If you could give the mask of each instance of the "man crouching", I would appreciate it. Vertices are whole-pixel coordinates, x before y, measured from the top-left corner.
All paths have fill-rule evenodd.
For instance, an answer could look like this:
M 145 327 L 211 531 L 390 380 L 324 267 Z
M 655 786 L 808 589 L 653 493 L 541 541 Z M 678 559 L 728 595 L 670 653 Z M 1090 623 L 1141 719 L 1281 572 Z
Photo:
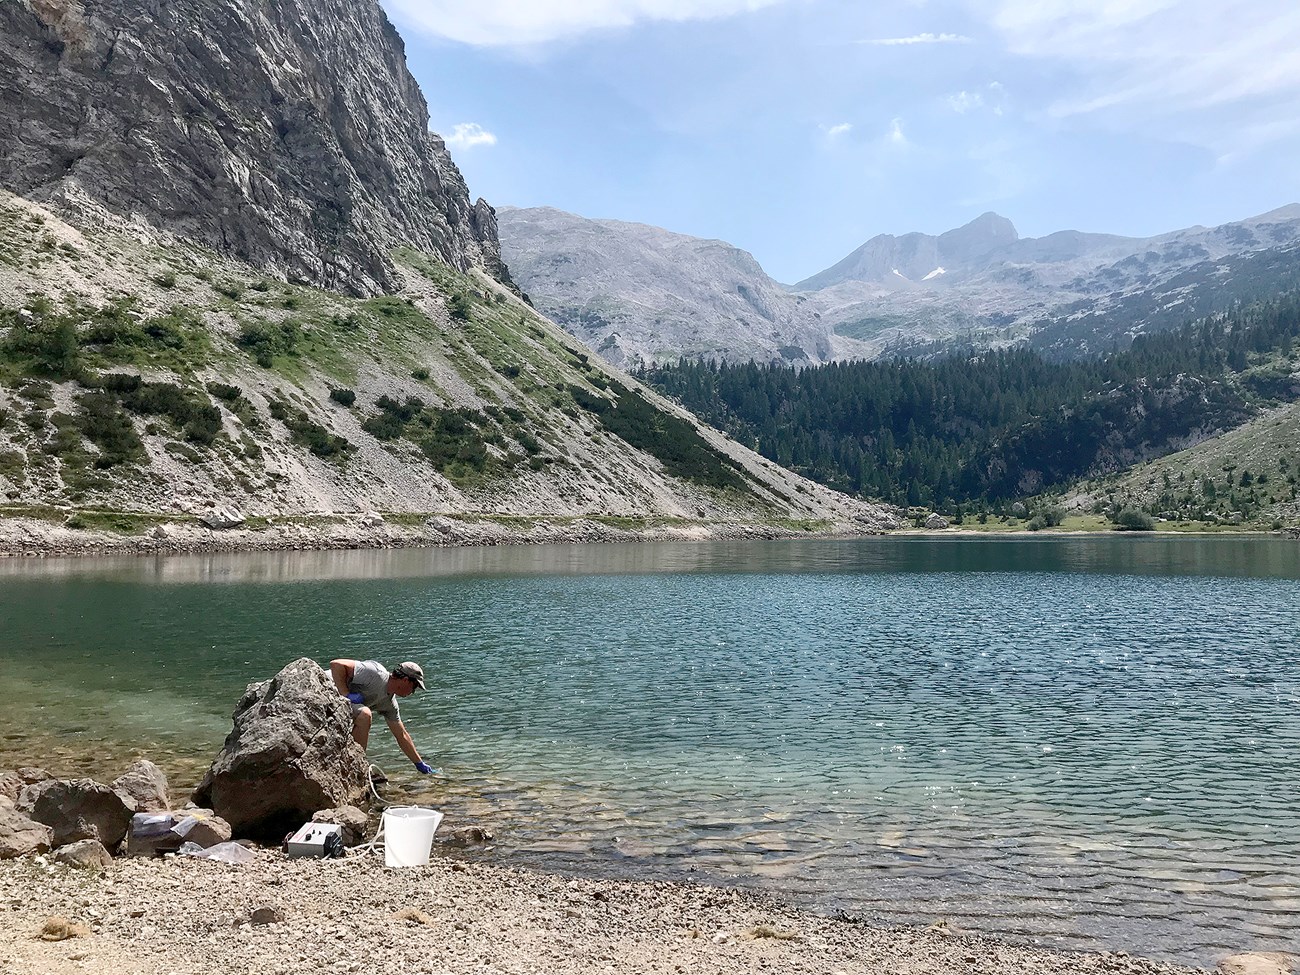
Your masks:
M 373 713 L 382 715 L 401 750 L 422 774 L 431 774 L 435 770 L 423 761 L 401 719 L 397 698 L 407 696 L 424 687 L 423 669 L 414 662 L 404 662 L 391 670 L 374 660 L 361 662 L 350 659 L 335 659 L 330 662 L 330 672 L 339 693 L 351 702 L 354 715 L 353 738 L 363 749 L 367 748 Z

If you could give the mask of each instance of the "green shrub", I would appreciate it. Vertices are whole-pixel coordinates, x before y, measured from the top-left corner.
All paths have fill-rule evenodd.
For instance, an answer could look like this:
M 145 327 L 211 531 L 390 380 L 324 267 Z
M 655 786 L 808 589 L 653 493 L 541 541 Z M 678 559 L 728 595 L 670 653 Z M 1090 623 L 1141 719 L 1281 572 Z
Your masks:
M 425 367 L 418 367 L 412 371 L 412 378 L 421 381 L 427 381 L 430 377 L 430 370 Z
M 7 310 L 1 320 L 10 326 L 1 350 L 7 357 L 20 360 L 29 373 L 62 381 L 79 379 L 84 373 L 77 327 L 71 316 L 55 313 L 47 304 L 37 309 L 27 308 L 28 315 Z
M 21 485 L 25 480 L 26 462 L 23 454 L 16 451 L 0 451 L 0 475 L 17 485 Z
M 271 288 L 271 284 L 269 280 L 265 279 L 261 279 L 250 285 L 251 289 L 260 293 L 267 293 Z
M 154 283 L 160 287 L 168 289 L 174 288 L 177 282 L 177 277 L 174 271 L 166 271 L 154 275 L 152 279 Z
M 108 392 L 121 393 L 133 392 L 139 389 L 143 382 L 142 377 L 137 374 L 125 373 L 103 373 L 93 381 L 93 386 Z
M 1059 527 L 1064 521 L 1066 512 L 1060 505 L 1045 505 L 1036 509 L 1026 526 L 1032 530 L 1039 530 L 1045 527 Z M 1039 528 L 1030 527 L 1034 521 L 1040 522 Z
M 99 455 L 94 462 L 97 468 L 111 468 L 119 465 L 143 462 L 147 456 L 142 443 L 130 418 L 122 409 L 116 396 L 105 392 L 90 392 L 78 397 L 80 413 L 77 419 L 78 433 L 99 448 Z
M 330 399 L 345 407 L 351 407 L 355 402 L 356 398 L 356 394 L 353 390 L 346 388 L 331 388 L 329 393 Z
M 223 281 L 214 285 L 214 290 L 223 296 L 233 301 L 239 301 L 243 298 L 244 290 L 243 285 L 237 282 L 229 281 Z
M 242 391 L 239 387 L 215 381 L 206 383 L 206 388 L 209 393 L 220 400 L 232 403 L 242 397 Z
M 139 415 L 167 417 L 175 426 L 182 428 L 187 439 L 205 445 L 212 445 L 222 428 L 221 411 L 201 394 L 170 383 L 141 383 L 137 388 L 121 393 L 121 401 L 126 408 Z
M 332 316 L 330 323 L 334 328 L 345 331 L 355 331 L 360 329 L 363 323 L 362 317 L 353 312 L 344 316 L 336 315 Z
M 616 381 L 610 381 L 610 388 L 618 395 L 616 400 L 607 399 L 576 385 L 569 387 L 570 393 L 579 406 L 596 416 L 605 430 L 659 459 L 670 475 L 712 487 L 747 489 L 746 482 L 732 462 L 708 444 L 690 422 L 660 410 Z
M 47 410 L 52 409 L 54 405 L 51 383 L 45 381 L 32 379 L 24 382 L 17 389 L 17 395 L 27 401 L 35 408 Z
M 461 321 L 469 321 L 471 317 L 473 302 L 465 293 L 456 293 L 449 301 L 447 307 L 452 318 Z
M 346 438 L 332 434 L 324 427 L 311 420 L 305 412 L 290 405 L 281 400 L 272 400 L 269 407 L 272 416 L 284 424 L 289 431 L 294 442 L 306 447 L 315 455 L 325 458 L 345 456 L 355 448 Z
M 262 320 L 243 323 L 236 343 L 248 351 L 257 363 L 264 368 L 272 368 L 275 356 L 293 357 L 298 354 L 298 343 L 302 333 L 298 323 L 291 320 L 275 324 Z
M 363 422 L 362 426 L 365 431 L 380 440 L 392 441 L 400 438 L 404 435 L 406 426 L 425 409 L 425 404 L 417 398 L 409 396 L 404 404 L 385 395 L 376 400 L 376 405 L 381 412 Z
M 1126 508 L 1119 511 L 1114 517 L 1114 522 L 1119 530 L 1130 531 L 1152 531 L 1155 527 L 1154 518 L 1146 512 L 1133 508 Z

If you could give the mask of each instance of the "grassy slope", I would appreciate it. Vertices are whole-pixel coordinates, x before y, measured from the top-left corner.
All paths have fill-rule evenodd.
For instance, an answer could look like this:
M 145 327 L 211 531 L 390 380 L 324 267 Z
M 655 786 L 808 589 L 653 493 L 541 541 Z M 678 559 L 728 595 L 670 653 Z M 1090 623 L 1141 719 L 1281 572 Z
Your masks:
M 401 295 L 358 300 L 285 283 L 240 263 L 95 213 L 78 217 L 76 228 L 28 201 L 0 195 L 0 496 L 11 512 L 79 510 L 87 523 L 120 520 L 121 513 L 191 515 L 218 502 L 258 515 L 317 517 L 372 508 L 413 517 L 432 512 L 514 518 L 591 516 L 636 522 L 744 519 L 799 524 L 867 511 L 743 453 L 592 358 L 577 342 L 485 276 L 460 274 L 412 250 L 394 254 L 407 278 Z M 139 389 L 121 379 L 121 372 L 142 377 Z
M 1300 517 L 1300 404 L 1289 404 L 1268 411 L 1242 426 L 1193 447 L 1138 466 L 1115 477 L 1083 484 L 1068 498 L 1073 506 L 1084 507 L 1111 499 L 1119 506 L 1154 506 L 1162 509 L 1171 524 L 1265 528 L 1296 524 Z

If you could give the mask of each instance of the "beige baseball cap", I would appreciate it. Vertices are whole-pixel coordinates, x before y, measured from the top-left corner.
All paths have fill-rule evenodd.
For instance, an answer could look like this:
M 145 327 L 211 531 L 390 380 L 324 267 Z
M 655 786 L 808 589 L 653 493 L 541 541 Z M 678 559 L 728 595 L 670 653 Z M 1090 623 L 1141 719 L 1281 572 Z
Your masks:
M 425 687 L 422 667 L 416 663 L 407 661 L 400 664 L 392 671 L 395 676 L 410 678 L 418 688 L 423 690 Z

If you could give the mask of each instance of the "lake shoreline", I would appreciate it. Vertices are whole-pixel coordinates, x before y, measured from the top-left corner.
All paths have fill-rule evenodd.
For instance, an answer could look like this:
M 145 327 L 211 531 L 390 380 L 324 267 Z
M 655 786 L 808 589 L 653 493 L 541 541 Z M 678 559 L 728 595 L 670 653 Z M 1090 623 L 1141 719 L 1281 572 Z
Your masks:
M 888 927 L 798 910 L 757 892 L 669 882 L 582 879 L 435 855 L 426 868 L 386 869 L 379 855 L 354 855 L 340 861 L 290 860 L 278 851 L 261 850 L 247 865 L 227 865 L 186 857 L 117 860 L 104 869 L 76 869 L 33 857 L 0 863 L 0 902 L 8 905 L 8 922 L 0 932 L 0 952 L 20 974 L 68 975 L 91 970 L 104 975 L 287 975 L 301 971 L 499 973 L 666 975 L 682 971 L 726 975 L 799 970 L 812 975 L 975 972 L 993 975 L 1051 972 L 1055 975 L 1191 975 L 1202 970 L 1110 952 L 1086 953 L 1017 944 L 955 931 L 940 920 L 926 930 Z M 68 923 L 49 937 L 76 932 L 61 940 L 41 940 L 53 917 Z
M 137 533 L 69 526 L 46 518 L 0 515 L 0 559 L 57 558 L 133 555 L 142 556 L 480 547 L 508 545 L 585 544 L 622 544 L 646 542 L 821 539 L 830 540 L 887 536 L 912 538 L 1001 539 L 1105 537 L 1300 537 L 1300 529 L 1266 530 L 1131 532 L 1084 530 L 984 530 L 953 527 L 937 529 L 903 527 L 888 529 L 853 521 L 786 523 L 695 521 L 687 519 L 641 519 L 598 516 L 568 518 L 485 515 L 431 516 L 412 520 L 395 515 L 392 522 L 375 515 L 290 516 L 224 529 L 210 528 L 196 520 L 174 520 L 162 515 L 132 516 L 147 520 L 148 530 Z
M 394 515 L 392 521 L 373 515 L 330 516 L 314 519 L 295 517 L 268 519 L 254 527 L 210 528 L 195 520 L 171 520 L 163 516 L 148 516 L 150 527 L 142 533 L 83 528 L 32 517 L 6 517 L 0 514 L 0 558 L 69 558 L 129 555 L 151 556 L 303 551 L 333 551 L 561 544 L 619 544 L 643 542 L 765 540 L 808 538 L 858 538 L 887 533 L 876 526 L 850 521 L 793 523 L 732 522 L 622 518 L 599 516 L 558 519 L 486 515 L 434 516 L 409 521 Z

